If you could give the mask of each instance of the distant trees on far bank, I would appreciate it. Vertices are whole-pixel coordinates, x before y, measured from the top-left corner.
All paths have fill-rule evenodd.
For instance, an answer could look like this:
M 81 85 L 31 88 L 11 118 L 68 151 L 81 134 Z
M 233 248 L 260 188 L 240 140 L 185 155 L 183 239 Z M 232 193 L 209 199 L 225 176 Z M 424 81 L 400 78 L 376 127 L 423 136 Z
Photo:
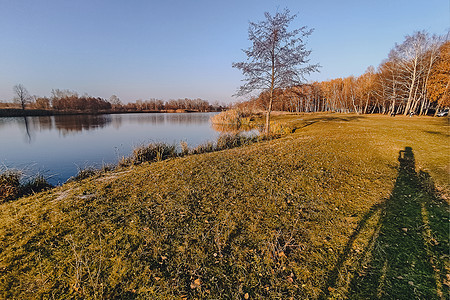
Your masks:
M 358 77 L 352 76 L 305 84 L 274 90 L 273 110 L 296 112 L 317 112 L 321 111 L 352 112 L 360 114 L 372 113 L 393 114 L 413 114 L 424 115 L 437 112 L 450 107 L 450 42 L 447 37 L 430 36 L 424 30 L 405 37 L 401 44 L 396 44 L 384 61 L 377 68 L 369 67 L 365 73 Z M 269 96 L 267 92 L 248 101 L 237 104 L 238 107 L 255 110 L 266 110 L 269 104 Z
M 28 92 L 22 84 L 14 86 L 14 91 L 16 96 L 14 100 L 15 104 L 0 102 L 0 109 L 23 108 L 21 109 L 48 110 L 62 112 L 129 112 L 152 111 L 156 112 L 173 111 L 196 111 L 201 112 L 220 111 L 226 108 L 224 105 L 212 104 L 205 100 L 199 99 L 183 99 L 164 101 L 159 99 L 141 100 L 124 104 L 120 100 L 116 95 L 112 95 L 108 100 L 98 97 L 94 97 L 87 95 L 80 95 L 73 91 L 56 89 L 52 90 L 50 97 L 29 96 Z
M 121 106 L 121 108 L 127 110 L 132 111 L 147 110 L 151 111 L 178 110 L 197 111 L 202 112 L 215 111 L 219 111 L 225 108 L 225 107 L 218 104 L 212 105 L 206 100 L 198 99 L 190 99 L 186 98 L 184 99 L 170 100 L 165 102 L 159 99 L 142 100 L 138 100 L 135 102 L 126 104 Z

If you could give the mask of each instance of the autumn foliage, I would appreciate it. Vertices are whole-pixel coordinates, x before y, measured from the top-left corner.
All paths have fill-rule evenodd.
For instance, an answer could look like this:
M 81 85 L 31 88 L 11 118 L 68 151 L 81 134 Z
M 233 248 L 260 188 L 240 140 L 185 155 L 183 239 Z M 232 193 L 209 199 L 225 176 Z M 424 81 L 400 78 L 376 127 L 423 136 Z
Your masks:
M 437 112 L 450 106 L 450 42 L 441 37 L 431 36 L 424 32 L 417 32 L 410 36 L 406 36 L 404 42 L 395 46 L 384 61 L 377 68 L 369 67 L 364 74 L 356 77 L 352 76 L 293 86 L 274 90 L 273 110 L 295 112 L 317 112 L 322 111 L 345 112 L 354 112 L 358 114 L 378 113 L 385 114 L 413 114 L 424 115 Z M 255 110 L 267 110 L 269 101 L 269 94 L 265 92 L 256 97 L 235 106 L 242 108 L 249 108 Z

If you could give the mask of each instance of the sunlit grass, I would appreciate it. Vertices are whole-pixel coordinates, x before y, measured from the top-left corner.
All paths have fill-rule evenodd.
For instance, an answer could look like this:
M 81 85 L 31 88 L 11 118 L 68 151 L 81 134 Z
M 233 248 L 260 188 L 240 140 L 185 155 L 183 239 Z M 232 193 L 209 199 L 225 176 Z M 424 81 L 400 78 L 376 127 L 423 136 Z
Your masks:
M 397 288 L 399 297 L 448 295 L 448 258 L 443 251 L 448 245 L 448 200 L 441 199 L 448 194 L 449 156 L 448 119 L 322 114 L 277 116 L 272 120 L 295 132 L 280 138 L 222 151 L 192 155 L 146 164 L 133 165 L 65 185 L 54 190 L 1 205 L 0 224 L 0 289 L 2 298 L 115 298 L 186 299 L 242 299 L 246 294 L 251 299 L 270 299 L 345 298 L 355 294 L 355 289 L 384 297 Z M 415 251 L 398 246 L 396 252 L 412 258 L 423 258 L 415 266 L 426 265 L 425 269 L 408 268 L 407 275 L 377 253 L 404 233 L 415 235 L 403 240 L 405 245 L 416 241 Z M 411 171 L 402 177 L 398 153 L 410 146 L 418 176 Z M 238 142 L 224 139 L 224 146 Z M 420 287 L 417 278 L 427 279 Z

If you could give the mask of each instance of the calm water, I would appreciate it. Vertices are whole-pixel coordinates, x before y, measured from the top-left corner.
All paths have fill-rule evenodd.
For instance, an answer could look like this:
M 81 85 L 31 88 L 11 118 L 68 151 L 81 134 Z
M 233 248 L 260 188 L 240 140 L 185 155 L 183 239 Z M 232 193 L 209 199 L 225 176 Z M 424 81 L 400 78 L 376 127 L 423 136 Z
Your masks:
M 19 168 L 29 174 L 41 173 L 50 178 L 49 181 L 53 184 L 63 183 L 70 177 L 76 174 L 78 170 L 89 166 L 100 167 L 104 164 L 116 163 L 121 156 L 129 156 L 134 148 L 139 145 L 162 141 L 167 143 L 179 145 L 180 141 L 185 141 L 192 147 L 207 141 L 216 140 L 219 134 L 213 129 L 209 120 L 213 113 L 178 113 L 176 114 L 130 114 L 66 116 L 36 117 L 0 118 L 0 170 L 7 168 Z

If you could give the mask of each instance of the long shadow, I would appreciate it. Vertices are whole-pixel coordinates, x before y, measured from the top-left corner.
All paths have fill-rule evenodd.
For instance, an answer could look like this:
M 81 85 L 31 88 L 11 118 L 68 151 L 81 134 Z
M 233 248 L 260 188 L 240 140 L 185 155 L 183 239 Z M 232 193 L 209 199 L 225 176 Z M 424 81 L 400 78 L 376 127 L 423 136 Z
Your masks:
M 406 146 L 405 150 L 400 151 L 398 159 L 400 164 L 398 176 L 390 198 L 380 206 L 373 207 L 363 218 L 348 242 L 334 269 L 330 272 L 322 298 L 329 298 L 334 296 L 329 293 L 340 286 L 338 277 L 342 272 L 344 263 L 349 260 L 353 244 L 371 216 L 378 211 L 381 215 L 372 236 L 371 246 L 357 258 L 356 268 L 346 289 L 346 296 L 350 299 L 449 299 L 449 273 L 450 269 L 449 256 L 449 205 L 438 196 L 431 178 L 426 172 L 421 171 L 416 173 L 414 156 L 412 148 Z
M 335 116 L 331 115 L 333 116 L 321 116 L 310 118 L 306 121 L 314 123 L 319 122 L 348 122 L 363 119 L 366 117 L 360 115 L 344 116 Z

